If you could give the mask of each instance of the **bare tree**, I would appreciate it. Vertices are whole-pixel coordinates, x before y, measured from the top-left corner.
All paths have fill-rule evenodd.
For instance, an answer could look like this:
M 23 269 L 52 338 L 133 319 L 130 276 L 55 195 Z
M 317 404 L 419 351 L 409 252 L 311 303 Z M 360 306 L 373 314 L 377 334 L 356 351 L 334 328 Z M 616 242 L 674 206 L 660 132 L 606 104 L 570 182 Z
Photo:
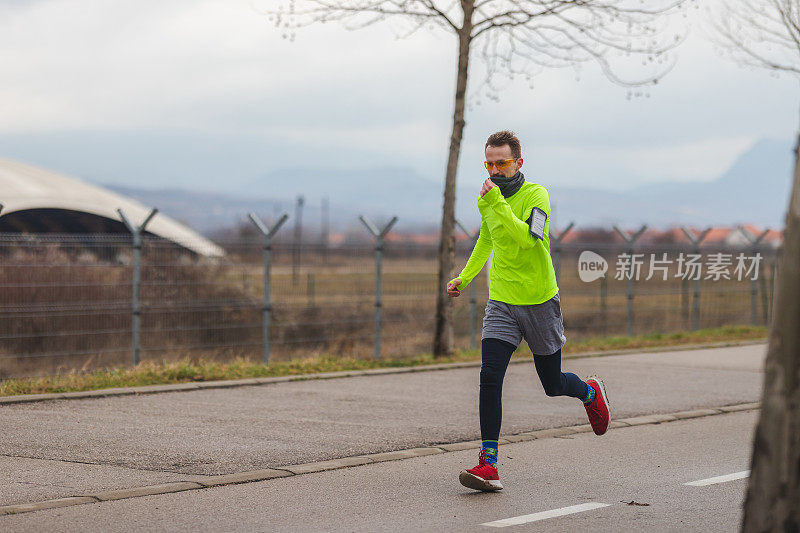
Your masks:
M 774 303 L 774 316 L 769 336 L 769 345 L 765 368 L 761 411 L 751 457 L 751 473 L 744 509 L 743 531 L 800 531 L 800 133 L 795 151 L 795 163 L 792 192 L 790 196 Z M 739 63 L 800 76 L 800 3 L 796 0 L 740 0 L 725 2 L 715 25 L 723 45 Z
M 773 71 L 800 74 L 800 3 L 796 0 L 729 0 L 722 3 L 721 11 L 715 19 L 715 27 L 721 39 L 721 43 L 736 61 L 744 65 L 768 69 Z
M 289 0 L 281 9 L 271 13 L 273 20 L 287 38 L 293 38 L 297 28 L 319 22 L 340 21 L 353 30 L 388 19 L 402 21 L 404 36 L 426 28 L 444 29 L 457 37 L 457 73 L 449 151 L 446 169 L 438 262 L 438 287 L 433 351 L 436 356 L 450 355 L 453 348 L 452 321 L 452 302 L 443 289 L 453 274 L 456 176 L 465 123 L 465 104 L 472 51 L 477 52 L 487 65 L 487 75 L 483 85 L 495 99 L 499 80 L 523 76 L 528 80 L 542 69 L 572 66 L 592 62 L 598 65 L 609 80 L 624 87 L 633 88 L 655 84 L 674 64 L 666 54 L 681 41 L 682 33 L 671 33 L 668 21 L 663 15 L 682 8 L 686 0 L 570 0 Z M 649 74 L 631 76 L 643 64 L 650 67 Z

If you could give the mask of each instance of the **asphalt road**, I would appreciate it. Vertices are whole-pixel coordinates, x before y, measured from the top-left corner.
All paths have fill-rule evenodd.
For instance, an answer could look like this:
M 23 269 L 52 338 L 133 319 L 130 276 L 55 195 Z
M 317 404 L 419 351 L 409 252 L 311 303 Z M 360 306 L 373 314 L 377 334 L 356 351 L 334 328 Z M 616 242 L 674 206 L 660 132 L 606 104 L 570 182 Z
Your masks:
M 188 475 L 222 474 L 479 438 L 477 411 L 478 368 L 372 376 L 162 394 L 5 405 L 0 412 L 0 505 L 30 502 L 107 490 L 185 480 Z M 605 380 L 616 418 L 759 401 L 762 377 L 761 372 L 766 344 L 701 350 L 625 355 L 565 360 L 564 368 L 584 376 L 597 371 Z M 573 399 L 545 397 L 532 364 L 511 365 L 504 388 L 504 434 L 586 423 L 583 407 Z M 0 531 L 9 517 L 0 517 Z
M 505 489 L 497 493 L 478 493 L 458 485 L 458 471 L 475 463 L 475 451 L 456 452 L 246 484 L 100 503 L 0 517 L 0 529 L 11 531 L 364 531 L 488 531 L 503 529 L 514 531 L 682 531 L 727 532 L 739 529 L 746 478 L 703 486 L 690 486 L 686 483 L 748 470 L 750 445 L 758 411 L 658 424 L 615 429 L 600 438 L 590 433 L 500 446 L 500 470 Z M 590 504 L 604 507 L 497 529 L 483 524 L 541 513 Z M 627 505 L 632 501 L 645 505 Z

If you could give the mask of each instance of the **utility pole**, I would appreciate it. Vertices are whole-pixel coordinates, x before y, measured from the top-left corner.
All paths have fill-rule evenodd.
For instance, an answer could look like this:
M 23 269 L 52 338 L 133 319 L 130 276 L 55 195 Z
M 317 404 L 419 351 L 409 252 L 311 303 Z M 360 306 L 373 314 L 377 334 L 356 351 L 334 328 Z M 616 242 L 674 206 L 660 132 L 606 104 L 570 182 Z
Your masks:
M 329 197 L 323 197 L 321 207 L 321 245 L 324 262 L 327 262 L 327 257 L 329 242 L 330 230 Z
M 305 200 L 303 196 L 301 195 L 297 197 L 295 221 L 293 250 L 292 273 L 293 285 L 298 285 L 298 271 L 301 254 L 302 232 L 302 213 Z

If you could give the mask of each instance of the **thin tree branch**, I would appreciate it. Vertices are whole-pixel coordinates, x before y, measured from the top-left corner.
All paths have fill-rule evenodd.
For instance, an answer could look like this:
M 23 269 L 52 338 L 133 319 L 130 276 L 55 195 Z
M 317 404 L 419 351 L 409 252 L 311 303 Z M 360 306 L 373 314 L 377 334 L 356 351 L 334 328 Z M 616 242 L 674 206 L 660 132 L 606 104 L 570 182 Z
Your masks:
M 727 1 L 723 4 L 723 13 L 712 24 L 717 34 L 722 40 L 721 46 L 727 49 L 734 59 L 742 64 L 800 75 L 800 16 L 796 0 L 739 0 L 734 3 Z
M 458 34 L 470 27 L 469 41 L 487 38 L 481 50 L 481 55 L 491 74 L 528 75 L 539 68 L 574 66 L 590 61 L 597 63 L 608 79 L 621 85 L 634 86 L 653 83 L 671 68 L 665 54 L 681 42 L 681 37 L 666 39 L 656 22 L 660 17 L 693 0 L 651 0 L 637 4 L 632 0 L 480 0 L 470 7 L 471 0 L 331 0 L 286 0 L 291 4 L 288 12 L 282 11 L 279 17 L 292 18 L 296 28 L 317 22 L 340 21 L 350 29 L 362 28 L 390 18 L 406 18 L 413 24 L 400 33 L 398 37 L 406 37 L 419 31 L 430 22 Z M 659 65 L 661 71 L 645 79 L 626 81 L 615 71 L 626 55 Z M 477 22 L 457 19 L 458 10 L 477 14 Z M 305 9 L 294 10 L 295 2 L 306 5 Z

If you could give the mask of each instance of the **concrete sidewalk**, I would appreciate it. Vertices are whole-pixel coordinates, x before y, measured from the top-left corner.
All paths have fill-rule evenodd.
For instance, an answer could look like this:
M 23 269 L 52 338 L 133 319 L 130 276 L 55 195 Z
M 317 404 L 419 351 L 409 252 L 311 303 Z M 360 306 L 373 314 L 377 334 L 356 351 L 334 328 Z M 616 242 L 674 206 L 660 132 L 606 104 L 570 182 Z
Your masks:
M 15 516 L 0 516 L 0 530 L 11 532 L 71 531 L 136 532 L 168 531 L 173 532 L 358 532 L 435 532 L 494 531 L 487 522 L 555 510 L 578 504 L 599 503 L 601 508 L 564 516 L 554 514 L 543 520 L 510 527 L 507 531 L 551 531 L 584 533 L 588 531 L 682 531 L 725 532 L 740 530 L 741 506 L 747 482 L 746 478 L 704 486 L 688 486 L 684 484 L 748 470 L 752 438 L 759 411 L 751 411 L 660 424 L 618 428 L 599 438 L 589 432 L 500 446 L 500 470 L 505 489 L 498 493 L 477 493 L 458 484 L 458 471 L 475 462 L 475 450 L 441 454 L 258 482 L 132 498 L 26 513 Z
M 478 368 L 464 368 L 434 372 L 364 376 L 325 381 L 308 381 L 223 389 L 10 405 L 0 407 L 0 424 L 7 430 L 0 434 L 0 505 L 70 496 L 81 493 L 184 480 L 189 476 L 232 473 L 480 438 L 477 417 Z M 715 349 L 639 354 L 566 360 L 563 367 L 582 376 L 595 371 L 605 378 L 615 418 L 754 402 L 760 398 L 761 370 L 766 344 Z M 532 364 L 511 365 L 504 388 L 504 416 L 503 435 L 585 423 L 585 411 L 574 399 L 545 397 Z

